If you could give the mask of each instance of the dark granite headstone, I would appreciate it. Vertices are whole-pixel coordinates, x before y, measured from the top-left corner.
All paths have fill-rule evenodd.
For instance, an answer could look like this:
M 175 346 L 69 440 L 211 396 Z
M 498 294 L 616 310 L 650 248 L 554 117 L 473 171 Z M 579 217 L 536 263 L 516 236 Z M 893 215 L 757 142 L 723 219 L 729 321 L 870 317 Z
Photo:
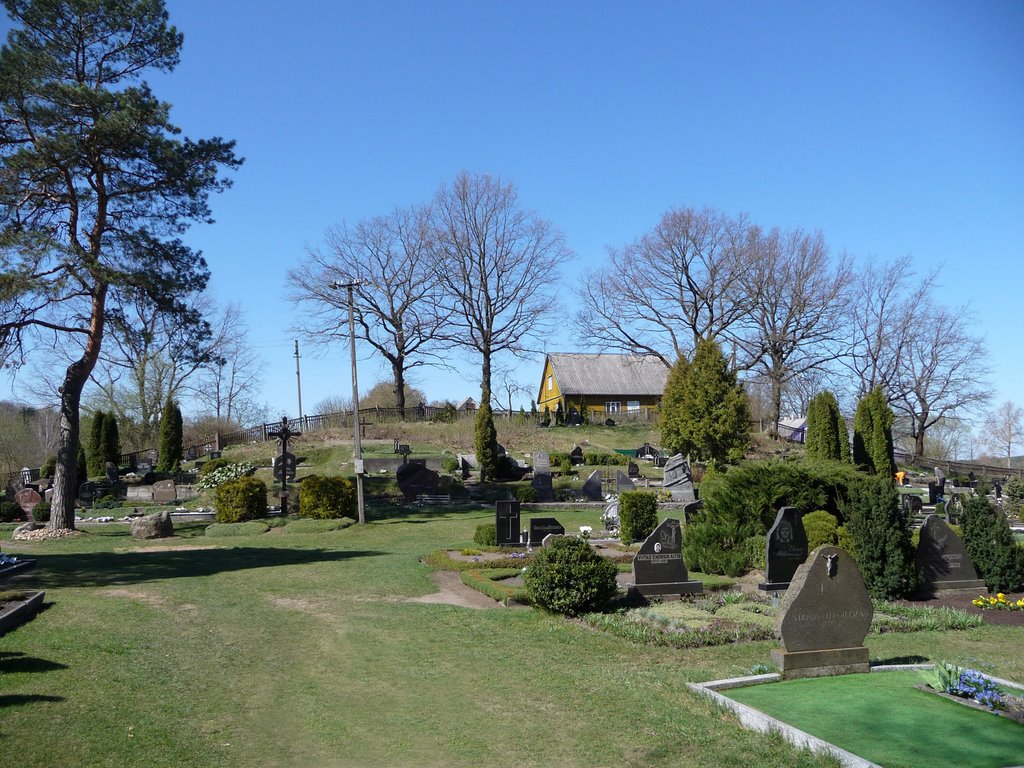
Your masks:
M 616 493 L 620 494 L 624 492 L 635 490 L 635 486 L 632 480 L 624 473 L 620 470 L 617 470 L 616 475 Z
M 186 453 L 186 460 L 191 461 L 195 461 L 198 457 L 198 452 L 196 446 L 190 446 Z
M 602 479 L 600 470 L 594 470 L 583 484 L 582 492 L 587 499 L 593 501 L 601 501 L 604 497 L 602 485 Z
M 414 501 L 419 494 L 436 494 L 439 482 L 439 473 L 426 467 L 425 460 L 411 460 L 398 467 L 395 473 L 397 483 L 406 501 Z
M 531 481 L 531 487 L 535 489 L 537 493 L 537 501 L 543 503 L 554 501 L 554 494 L 551 473 L 538 473 L 535 469 L 533 478 Z
M 974 593 L 987 591 L 986 583 L 979 578 L 975 568 L 961 540 L 938 515 L 930 514 L 920 530 L 920 537 L 915 560 L 917 567 L 923 574 L 923 580 L 918 593 L 923 597 L 932 597 L 938 594 Z
M 701 582 L 689 580 L 687 571 L 682 556 L 682 534 L 679 520 L 667 517 L 644 542 L 633 560 L 634 590 L 645 596 L 690 594 L 704 591 Z
M 497 501 L 496 506 L 496 540 L 498 545 L 517 545 L 521 544 L 520 525 L 520 501 Z
M 929 481 L 928 484 L 928 500 L 929 505 L 933 505 L 937 503 L 939 495 L 938 486 L 935 482 Z
M 783 647 L 770 653 L 772 658 L 780 668 L 783 678 L 813 677 L 869 671 L 869 653 L 863 642 L 872 622 L 873 606 L 859 571 L 853 559 L 843 550 L 831 545 L 824 545 L 814 550 L 795 573 L 778 612 L 775 629 Z
M 672 501 L 688 502 L 696 500 L 689 461 L 679 453 L 669 458 L 664 468 L 663 488 L 671 493 Z
M 506 449 L 500 443 L 496 445 L 496 456 L 499 458 L 507 455 Z
M 796 570 L 807 558 L 808 550 L 808 541 L 802 521 L 802 514 L 797 507 L 783 507 L 778 512 L 774 522 L 767 535 L 766 548 L 766 582 L 758 585 L 761 590 L 778 591 L 787 589 Z
M 571 465 L 576 466 L 582 465 L 585 463 L 584 454 L 582 448 L 576 445 L 569 454 Z
M 532 546 L 539 546 L 547 535 L 565 535 L 565 528 L 554 518 L 531 518 L 529 529 L 529 544 Z
M 629 478 L 637 478 L 640 474 L 638 465 L 634 462 L 630 461 L 627 465 L 627 474 Z
M 136 462 L 136 470 L 137 474 L 144 475 L 153 471 L 153 463 L 151 460 L 139 458 Z
M 85 504 L 91 504 L 96 497 L 96 484 L 90 481 L 88 481 L 81 484 L 78 495 L 79 499 Z
M 19 506 L 26 515 L 31 513 L 34 507 L 43 500 L 41 495 L 34 488 L 26 487 L 17 492 L 14 499 L 15 503 Z
M 156 503 L 171 503 L 177 500 L 176 486 L 172 479 L 156 481 L 152 484 L 153 492 L 153 498 Z
M 694 501 L 684 503 L 683 507 L 684 519 L 687 525 L 692 522 L 693 518 L 703 507 L 703 500 L 696 500 Z
M 119 475 L 118 467 L 112 462 L 106 462 L 104 466 L 104 471 L 106 482 L 112 485 L 117 484 Z

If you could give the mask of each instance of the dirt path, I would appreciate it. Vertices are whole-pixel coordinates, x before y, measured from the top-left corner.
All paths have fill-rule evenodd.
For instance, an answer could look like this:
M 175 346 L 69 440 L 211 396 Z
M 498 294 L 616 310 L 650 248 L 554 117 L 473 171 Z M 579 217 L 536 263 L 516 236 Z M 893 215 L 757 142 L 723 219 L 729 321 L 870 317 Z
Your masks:
M 457 573 L 449 571 L 435 571 L 429 575 L 440 590 L 435 593 L 415 598 L 410 598 L 407 602 L 431 604 L 446 604 L 469 608 L 484 609 L 502 607 L 499 603 L 462 583 Z

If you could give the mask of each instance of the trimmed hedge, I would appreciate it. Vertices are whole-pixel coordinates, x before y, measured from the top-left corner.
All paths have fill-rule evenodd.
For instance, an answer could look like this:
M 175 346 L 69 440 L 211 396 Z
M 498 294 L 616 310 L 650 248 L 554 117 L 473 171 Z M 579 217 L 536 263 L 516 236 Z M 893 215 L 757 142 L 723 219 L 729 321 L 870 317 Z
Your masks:
M 353 483 L 346 478 L 312 475 L 302 479 L 299 485 L 299 516 L 306 518 L 324 519 L 355 518 L 357 514 L 357 502 L 356 493 Z
M 573 537 L 556 537 L 549 545 L 540 550 L 524 575 L 524 583 L 533 604 L 551 612 L 573 616 L 602 609 L 617 593 L 617 568 L 615 564 L 597 554 L 584 540 Z
M 619 498 L 620 539 L 625 544 L 646 539 L 658 525 L 657 514 L 658 505 L 656 493 L 648 491 L 624 491 Z
M 808 552 L 812 551 L 823 544 L 836 545 L 838 524 L 836 517 L 821 509 L 803 516 L 802 521 L 808 540 Z
M 215 490 L 215 503 L 217 510 L 217 523 L 232 523 L 257 520 L 266 516 L 267 510 L 267 490 L 264 482 L 252 477 L 243 477 L 221 483 Z
M 259 535 L 267 532 L 270 528 L 263 521 L 254 521 L 227 523 L 213 523 L 206 528 L 204 535 L 210 537 L 247 536 Z
M 296 520 L 288 523 L 284 528 L 284 533 L 295 534 L 299 534 L 322 533 L 344 529 L 356 523 L 354 519 L 347 517 L 343 517 L 338 519 L 320 519 L 308 518 Z

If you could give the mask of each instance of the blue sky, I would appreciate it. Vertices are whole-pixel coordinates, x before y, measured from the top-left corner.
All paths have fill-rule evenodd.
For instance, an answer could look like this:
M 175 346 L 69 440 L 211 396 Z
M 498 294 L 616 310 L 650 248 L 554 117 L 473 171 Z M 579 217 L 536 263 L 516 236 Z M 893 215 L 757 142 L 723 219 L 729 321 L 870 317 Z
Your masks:
M 333 224 L 388 212 L 394 206 L 425 202 L 460 170 L 491 173 L 517 184 L 521 203 L 559 226 L 578 258 L 562 270 L 567 317 L 573 310 L 568 286 L 605 261 L 607 245 L 620 246 L 651 228 L 668 207 L 711 206 L 772 226 L 821 229 L 834 250 L 886 260 L 910 254 L 920 274 L 944 264 L 938 299 L 951 304 L 971 302 L 991 351 L 997 398 L 1024 404 L 1019 332 L 1024 271 L 1024 2 L 695 3 L 377 2 L 289 2 L 168 0 L 171 21 L 186 35 L 181 64 L 172 75 L 149 78 L 157 94 L 174 105 L 173 117 L 189 137 L 228 136 L 247 159 L 230 191 L 212 201 L 217 224 L 193 228 L 188 241 L 203 251 L 213 271 L 212 291 L 219 300 L 240 302 L 246 312 L 253 343 L 265 358 L 265 397 L 273 415 L 297 413 L 291 306 L 285 299 L 284 275 Z M 303 343 L 303 410 L 329 395 L 349 393 L 347 347 L 336 346 L 317 359 Z M 458 371 L 421 374 L 418 383 L 431 399 L 478 396 L 478 366 L 468 361 Z M 547 343 L 551 351 L 592 350 L 567 328 Z M 369 357 L 359 363 L 361 390 L 387 374 Z M 522 366 L 524 384 L 536 385 L 540 361 Z

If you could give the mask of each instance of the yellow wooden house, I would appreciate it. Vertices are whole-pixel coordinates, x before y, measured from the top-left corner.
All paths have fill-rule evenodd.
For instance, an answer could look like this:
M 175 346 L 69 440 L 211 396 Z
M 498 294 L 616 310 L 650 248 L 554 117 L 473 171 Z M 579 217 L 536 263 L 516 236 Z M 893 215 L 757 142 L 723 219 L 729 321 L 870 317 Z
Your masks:
M 560 402 L 566 415 L 584 403 L 591 421 L 602 421 L 608 418 L 617 419 L 623 415 L 637 417 L 651 416 L 660 404 L 669 370 L 657 356 L 602 353 L 551 353 L 546 356 L 537 399 L 538 411 L 542 413 L 547 406 L 554 415 Z

